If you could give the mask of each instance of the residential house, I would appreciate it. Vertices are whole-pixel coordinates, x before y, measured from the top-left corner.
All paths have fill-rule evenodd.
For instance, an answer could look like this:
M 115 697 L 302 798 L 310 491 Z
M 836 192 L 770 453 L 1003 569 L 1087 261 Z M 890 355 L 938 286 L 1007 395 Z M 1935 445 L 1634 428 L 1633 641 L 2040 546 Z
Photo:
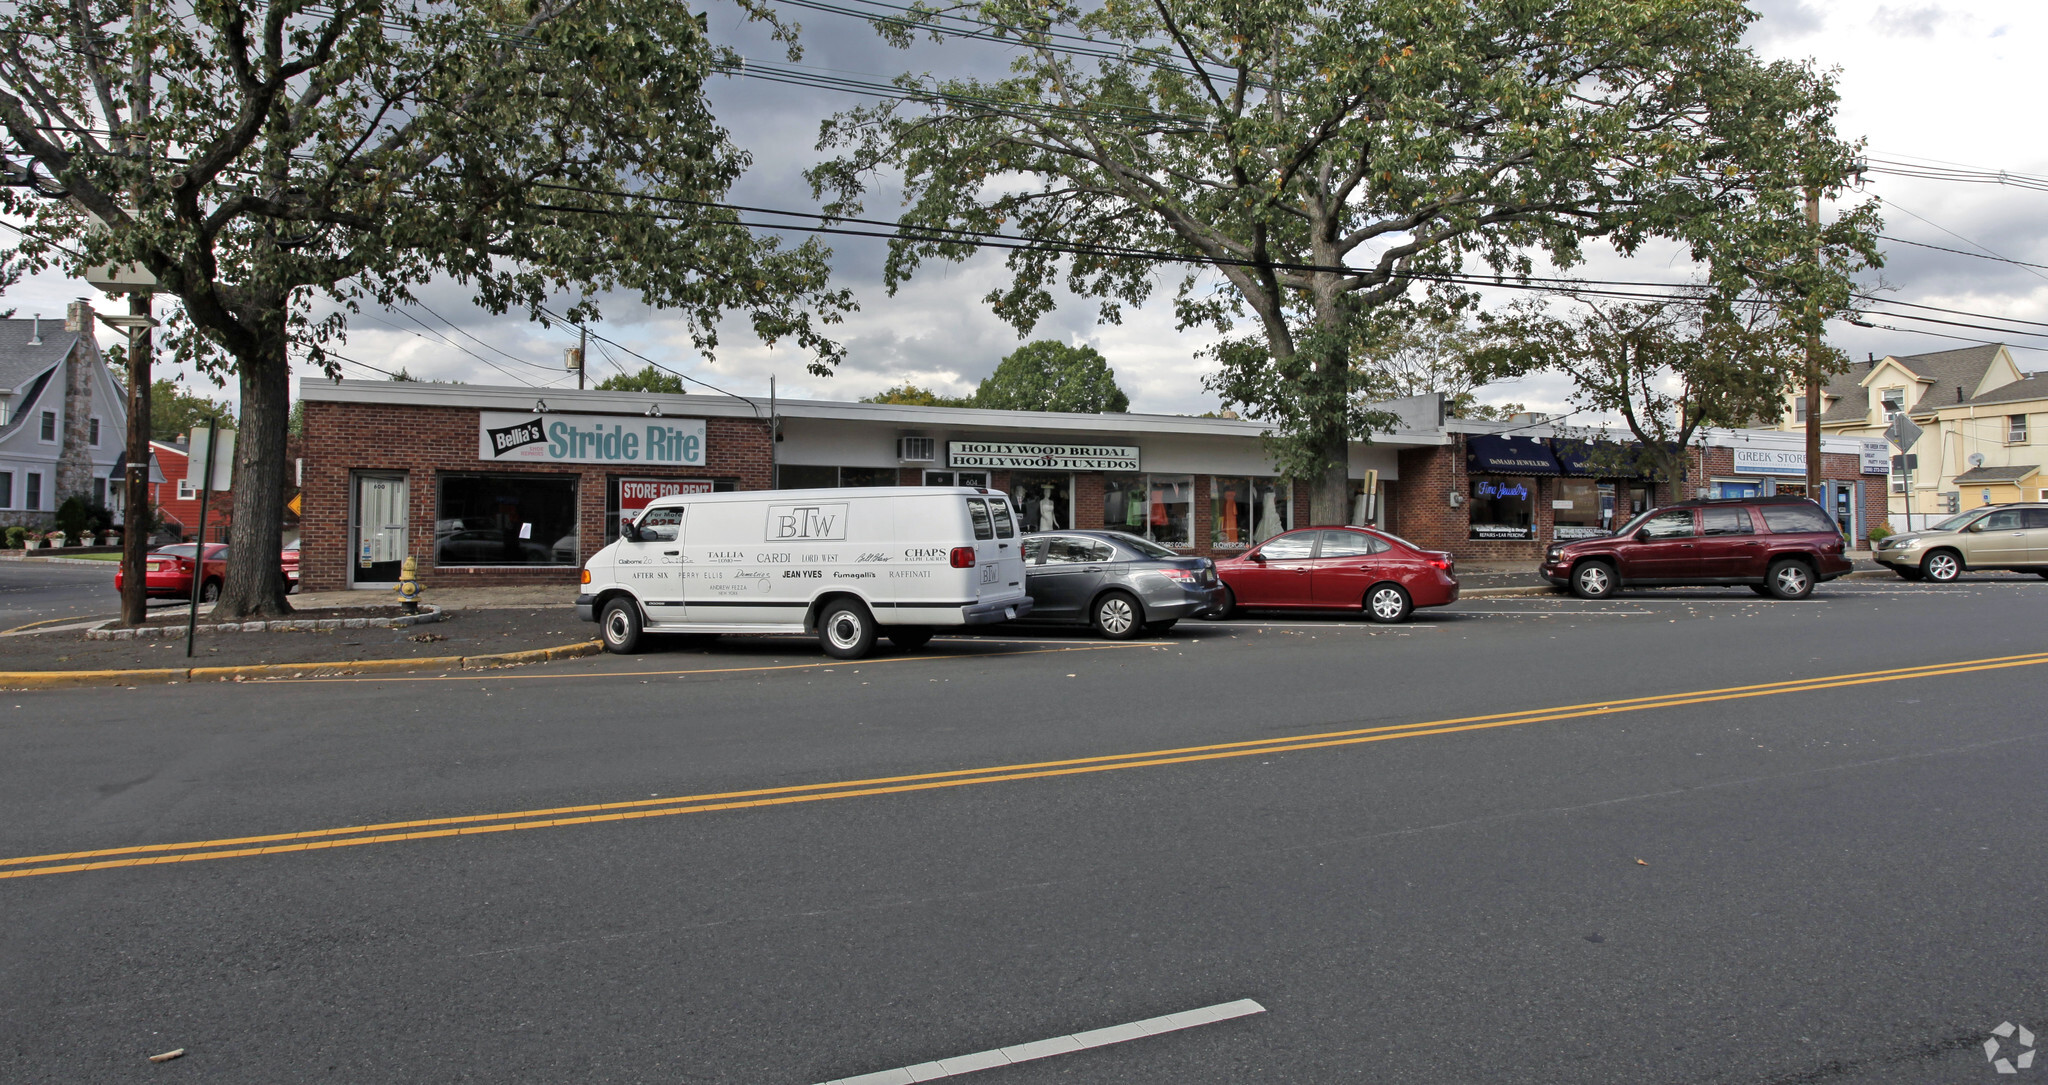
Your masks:
M 73 302 L 62 321 L 37 315 L 0 321 L 0 524 L 46 528 L 59 504 L 70 495 L 82 495 L 119 515 L 122 496 L 116 475 L 126 440 L 126 392 L 101 355 L 92 328 L 93 315 L 89 302 Z
M 2041 496 L 2048 483 L 2035 475 L 2042 463 L 2037 425 L 2028 424 L 2031 415 L 2048 413 L 2048 382 L 2022 372 L 2004 344 L 1988 344 L 1922 354 L 1868 359 L 1832 376 L 1823 390 L 1822 432 L 1869 438 L 1883 437 L 1894 418 L 1903 414 L 1924 431 L 1910 451 L 1915 460 L 1910 492 L 1905 473 L 1892 474 L 1890 510 L 1896 528 L 1916 527 L 1953 509 Z M 1792 392 L 1781 429 L 1804 429 L 1804 393 Z

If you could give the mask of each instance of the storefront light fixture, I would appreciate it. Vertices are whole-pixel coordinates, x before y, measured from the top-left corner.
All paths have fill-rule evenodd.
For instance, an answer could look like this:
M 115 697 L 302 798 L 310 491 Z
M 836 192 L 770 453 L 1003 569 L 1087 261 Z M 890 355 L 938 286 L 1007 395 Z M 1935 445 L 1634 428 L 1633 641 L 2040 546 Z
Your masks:
M 652 417 L 659 418 L 664 416 L 659 403 L 652 403 L 644 412 L 647 417 Z
M 1457 491 L 1453 490 L 1448 492 L 1448 497 L 1449 505 L 1454 508 L 1462 504 L 1463 495 Z
M 535 413 L 547 413 L 549 408 L 543 399 L 537 399 L 534 408 Z

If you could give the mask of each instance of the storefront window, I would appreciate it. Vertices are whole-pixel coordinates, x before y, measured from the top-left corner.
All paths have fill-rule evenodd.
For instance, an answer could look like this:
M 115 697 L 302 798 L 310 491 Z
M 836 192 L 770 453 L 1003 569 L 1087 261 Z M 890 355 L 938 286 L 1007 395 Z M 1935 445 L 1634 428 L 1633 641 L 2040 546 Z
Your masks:
M 439 476 L 435 526 L 435 559 L 437 566 L 524 565 L 575 565 L 580 563 L 575 478 L 532 475 L 505 476 L 444 474 Z
M 986 488 L 989 484 L 989 474 L 983 471 L 954 471 L 926 470 L 924 474 L 924 486 L 961 486 Z
M 618 539 L 618 525 L 623 507 L 627 519 L 633 519 L 654 498 L 677 494 L 710 492 L 731 492 L 737 489 L 737 480 L 732 478 L 710 480 L 698 479 L 671 480 L 634 477 L 609 476 L 607 480 L 604 540 L 608 543 Z
M 1212 534 L 1211 544 L 1214 549 L 1243 549 L 1253 541 L 1254 512 L 1256 499 L 1250 478 L 1211 477 Z
M 897 468 L 892 467 L 840 467 L 839 472 L 839 487 L 870 487 L 893 486 L 900 484 Z
M 1536 487 L 1534 479 L 1525 477 L 1478 476 L 1471 479 L 1470 539 L 1534 539 L 1534 498 Z
M 1260 543 L 1294 527 L 1293 486 L 1285 479 L 1268 477 L 1252 479 L 1255 501 L 1252 542 Z
M 789 464 L 777 466 L 777 489 L 789 489 L 894 486 L 899 484 L 897 469 L 888 467 L 843 467 Z
M 1104 475 L 1104 525 L 1106 530 L 1122 530 L 1171 547 L 1193 547 L 1193 481 L 1191 475 Z
M 1611 529 L 1612 497 L 1612 484 L 1599 484 L 1593 479 L 1561 478 L 1556 482 L 1556 495 L 1553 501 L 1555 529 L 1554 539 L 1567 540 L 1597 537 L 1608 534 Z M 1605 507 L 1607 519 L 1603 520 L 1602 485 L 1608 493 Z
M 1013 472 L 1010 478 L 1012 500 L 1025 531 L 1034 532 L 1069 529 L 1073 527 L 1072 476 L 1068 474 Z

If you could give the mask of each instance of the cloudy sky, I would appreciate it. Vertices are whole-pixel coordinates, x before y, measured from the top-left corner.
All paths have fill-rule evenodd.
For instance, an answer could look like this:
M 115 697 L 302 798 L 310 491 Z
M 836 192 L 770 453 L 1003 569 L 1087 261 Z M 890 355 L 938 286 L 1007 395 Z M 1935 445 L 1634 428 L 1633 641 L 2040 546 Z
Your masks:
M 2048 54 L 2048 7 L 2011 0 L 1873 5 L 1866 0 L 1751 0 L 1762 14 L 1750 42 L 1768 58 L 1808 58 L 1840 70 L 1842 134 L 1864 138 L 1878 170 L 1944 173 L 1939 179 L 1873 171 L 1863 191 L 1885 202 L 1888 265 L 1880 275 L 1887 300 L 2048 324 L 2048 270 L 2024 264 L 2048 265 L 2048 192 L 2023 184 L 1990 183 L 1998 172 L 2048 178 L 2048 149 L 2035 116 L 2038 58 Z M 862 306 L 837 332 L 849 355 L 836 377 L 810 378 L 793 351 L 765 349 L 735 323 L 714 364 L 695 354 L 681 325 L 626 298 L 608 299 L 599 333 L 672 367 L 741 394 L 764 394 L 772 374 L 784 396 L 851 400 L 905 380 L 954 394 L 968 393 L 1019 340 L 977 300 L 1003 278 L 999 255 L 928 267 L 892 298 L 881 288 L 882 241 L 835 236 L 835 271 Z M 574 386 L 559 366 L 574 333 L 482 313 L 451 283 L 422 293 L 432 312 L 368 310 L 352 321 L 344 353 L 382 368 L 474 383 Z M 1163 299 L 1114 327 L 1098 325 L 1093 303 L 1069 298 L 1033 334 L 1092 344 L 1110 360 L 1136 411 L 1195 414 L 1218 405 L 1202 386 L 1201 336 L 1177 333 Z M 794 208 L 813 206 L 799 174 L 812 163 L 819 119 L 857 101 L 843 95 L 742 78 L 713 85 L 717 115 L 755 160 L 735 202 Z M 902 70 L 994 69 L 1007 61 L 1005 49 L 965 41 L 904 53 L 879 46 L 862 22 L 808 11 L 803 14 L 806 68 L 884 79 Z M 2008 341 L 2023 369 L 2048 369 L 2047 339 L 1874 316 L 1875 328 L 1834 325 L 1830 340 L 1856 357 L 1939 350 L 1979 341 Z M 1683 281 L 1690 269 L 1666 250 L 1626 259 L 1597 255 L 1578 272 L 1590 278 Z M 57 315 L 81 285 L 48 276 L 18 285 L 0 306 Z M 730 3 L 715 0 L 712 29 L 751 57 L 780 62 L 778 47 L 741 25 Z M 1539 378 L 1489 390 L 1490 397 L 1561 411 L 1566 391 L 1560 383 Z M 612 360 L 592 349 L 592 379 L 612 371 Z M 1923 315 L 1970 324 L 1986 323 L 1975 317 L 1918 310 Z M 889 216 L 894 202 L 876 197 L 868 213 Z M 615 361 L 635 370 L 643 363 L 613 347 Z M 1954 171 L 1982 171 L 1977 182 L 1955 179 Z M 1974 258 L 1902 242 L 1974 252 Z

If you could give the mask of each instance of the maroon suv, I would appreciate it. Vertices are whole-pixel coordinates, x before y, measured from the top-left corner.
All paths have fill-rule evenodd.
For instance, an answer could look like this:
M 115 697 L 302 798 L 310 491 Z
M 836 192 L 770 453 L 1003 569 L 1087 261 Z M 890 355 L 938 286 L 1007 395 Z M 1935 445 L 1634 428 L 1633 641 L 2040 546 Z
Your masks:
M 1613 535 L 1551 546 L 1539 571 L 1545 579 L 1583 598 L 1604 598 L 1624 587 L 1699 585 L 1749 585 L 1756 593 L 1782 599 L 1804 599 L 1817 584 L 1851 572 L 1843 537 L 1823 507 L 1803 497 L 1764 497 L 1686 501 L 1641 513 Z

